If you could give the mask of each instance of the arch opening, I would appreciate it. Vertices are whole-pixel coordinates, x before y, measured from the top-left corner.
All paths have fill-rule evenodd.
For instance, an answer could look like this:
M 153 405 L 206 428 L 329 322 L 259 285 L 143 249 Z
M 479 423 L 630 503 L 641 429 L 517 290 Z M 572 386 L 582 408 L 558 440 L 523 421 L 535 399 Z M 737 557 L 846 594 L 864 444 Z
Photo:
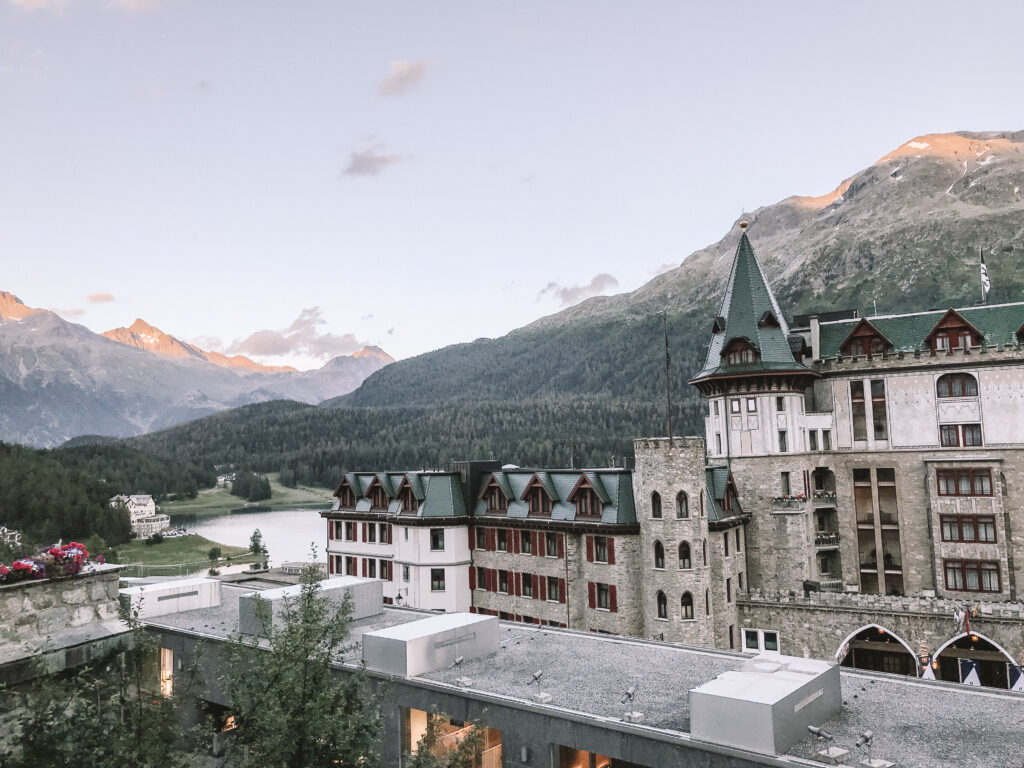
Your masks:
M 918 665 L 917 658 L 910 646 L 898 635 L 876 624 L 870 624 L 852 632 L 840 645 L 835 657 L 843 667 L 911 676 L 918 676 Z

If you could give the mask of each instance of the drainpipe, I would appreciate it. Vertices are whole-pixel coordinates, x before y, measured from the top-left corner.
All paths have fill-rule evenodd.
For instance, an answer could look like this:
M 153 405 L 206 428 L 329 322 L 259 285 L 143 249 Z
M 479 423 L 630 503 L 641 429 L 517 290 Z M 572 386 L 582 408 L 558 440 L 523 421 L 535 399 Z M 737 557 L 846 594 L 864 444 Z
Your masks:
M 566 624 L 568 628 L 573 628 L 571 624 L 570 601 L 570 587 L 569 568 L 568 564 L 569 558 L 569 549 L 568 545 L 569 541 L 566 533 L 561 533 L 565 541 L 563 549 L 564 554 L 565 586 L 566 612 L 567 619 Z

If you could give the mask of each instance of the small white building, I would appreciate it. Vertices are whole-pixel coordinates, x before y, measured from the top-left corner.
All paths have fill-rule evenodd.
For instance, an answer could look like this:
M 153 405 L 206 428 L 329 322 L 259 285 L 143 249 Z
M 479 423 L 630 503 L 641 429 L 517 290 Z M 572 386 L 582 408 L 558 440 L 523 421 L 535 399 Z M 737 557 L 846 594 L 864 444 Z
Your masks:
M 129 511 L 133 535 L 137 538 L 146 538 L 170 528 L 170 516 L 157 513 L 155 502 L 151 495 L 134 494 L 136 495 L 119 495 L 111 498 L 110 503 L 112 507 L 122 503 Z

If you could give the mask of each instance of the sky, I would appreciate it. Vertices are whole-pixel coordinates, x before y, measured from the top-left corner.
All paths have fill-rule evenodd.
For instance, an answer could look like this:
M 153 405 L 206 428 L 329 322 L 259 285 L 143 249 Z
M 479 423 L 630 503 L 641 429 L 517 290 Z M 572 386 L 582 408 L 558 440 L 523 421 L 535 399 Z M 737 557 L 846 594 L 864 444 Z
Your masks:
M 315 0 L 0 0 L 0 288 L 100 333 L 139 318 L 204 348 L 307 369 L 374 343 L 399 359 L 479 337 L 496 337 L 593 295 L 632 291 L 725 234 L 741 214 L 794 195 L 821 195 L 911 138 L 936 131 L 1024 129 L 1024 66 L 1020 44 L 1024 2 L 707 2 L 560 0 L 455 1 Z

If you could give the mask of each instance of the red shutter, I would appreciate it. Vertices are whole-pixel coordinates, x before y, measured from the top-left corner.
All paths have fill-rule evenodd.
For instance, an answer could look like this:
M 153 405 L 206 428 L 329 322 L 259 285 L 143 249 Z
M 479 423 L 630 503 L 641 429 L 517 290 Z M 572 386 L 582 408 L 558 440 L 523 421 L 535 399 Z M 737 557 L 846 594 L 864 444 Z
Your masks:
M 472 590 L 476 588 L 476 574 L 474 566 L 469 566 L 469 588 Z
M 368 523 L 363 523 L 361 524 L 357 523 L 357 525 L 360 525 L 362 533 L 362 542 L 367 542 L 367 535 Z
M 586 539 L 586 557 L 588 562 L 594 562 L 594 546 L 593 537 L 587 534 Z
M 497 592 L 498 584 L 498 578 L 497 569 L 488 569 L 488 578 L 490 583 L 489 590 L 493 592 Z
M 496 551 L 496 531 L 492 528 L 487 528 L 485 534 L 486 551 Z
M 330 556 L 328 560 L 329 568 L 329 575 L 334 574 L 335 572 L 335 556 Z
M 469 526 L 468 531 L 469 544 L 469 548 L 472 549 L 476 548 L 475 527 L 473 526 Z
M 539 583 L 539 576 L 535 574 L 531 575 L 532 589 L 532 598 L 540 600 Z
M 609 537 L 607 540 L 607 552 L 608 564 L 615 564 L 614 538 Z
M 362 562 L 362 576 L 365 577 L 367 576 L 368 568 L 367 563 L 367 559 L 363 557 Z
M 386 568 L 387 572 L 387 580 L 392 582 L 393 578 L 393 565 L 392 561 L 385 561 Z
M 477 613 L 477 609 L 475 606 L 471 606 L 469 610 L 472 613 Z
M 617 612 L 617 594 L 615 585 L 609 585 L 609 592 L 610 612 Z
M 558 558 L 564 558 L 564 544 L 565 534 L 557 534 L 558 548 Z
M 596 607 L 596 586 L 594 582 L 588 582 L 588 597 L 589 607 L 592 609 Z
M 521 573 L 517 572 L 514 575 L 514 594 L 517 596 L 521 596 Z
M 538 542 L 538 533 L 531 531 L 529 534 L 531 541 L 531 551 L 534 556 L 539 555 Z
M 520 531 L 511 530 L 508 535 L 511 537 L 511 548 L 512 553 L 516 554 L 520 553 Z
M 547 600 L 546 589 L 547 585 L 546 582 L 546 578 L 538 577 L 539 586 L 540 588 L 539 590 L 540 600 Z
M 393 537 L 392 524 L 388 523 L 386 527 L 387 544 L 393 544 Z
M 566 584 L 565 579 L 559 577 L 559 603 L 566 603 Z
M 545 550 L 546 536 L 542 533 L 538 531 L 537 537 L 538 541 L 538 545 L 537 550 L 538 556 L 545 557 Z

